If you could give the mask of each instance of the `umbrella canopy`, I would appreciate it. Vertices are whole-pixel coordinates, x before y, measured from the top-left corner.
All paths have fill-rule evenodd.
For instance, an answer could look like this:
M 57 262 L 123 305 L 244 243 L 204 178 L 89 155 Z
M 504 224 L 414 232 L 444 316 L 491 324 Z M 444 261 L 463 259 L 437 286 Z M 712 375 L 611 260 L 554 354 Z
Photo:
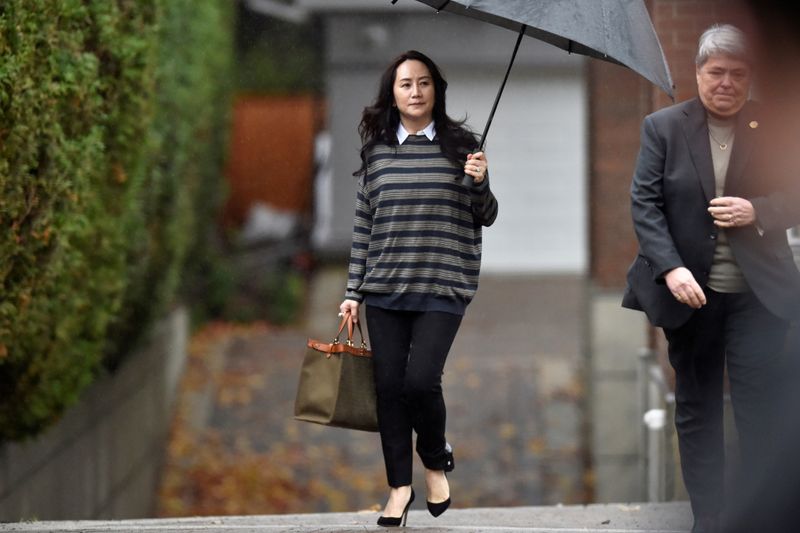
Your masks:
M 483 149 L 487 134 L 524 34 L 573 53 L 583 55 L 624 66 L 636 72 L 662 89 L 674 100 L 673 85 L 667 62 L 643 0 L 417 0 L 439 11 L 445 11 L 466 16 L 515 31 L 519 34 L 509 65 L 481 136 L 479 150 Z M 462 182 L 467 186 L 473 179 L 466 174 Z
M 664 54 L 643 0 L 417 0 L 440 11 L 447 11 L 477 19 L 518 32 L 553 45 L 569 52 L 599 59 L 624 66 L 636 72 L 663 90 L 674 100 L 672 80 Z

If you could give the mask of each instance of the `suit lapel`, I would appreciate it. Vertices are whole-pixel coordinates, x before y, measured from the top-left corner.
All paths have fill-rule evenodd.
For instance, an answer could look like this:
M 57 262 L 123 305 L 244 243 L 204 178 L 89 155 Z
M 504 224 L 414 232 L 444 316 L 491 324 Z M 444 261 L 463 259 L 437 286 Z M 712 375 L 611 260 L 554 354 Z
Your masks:
M 737 119 L 733 149 L 731 155 L 731 159 L 726 176 L 725 187 L 725 196 L 738 195 L 737 192 L 741 187 L 741 181 L 745 169 L 750 159 L 756 135 L 758 125 L 755 106 L 748 102 L 739 113 Z
M 699 99 L 696 98 L 689 103 L 684 111 L 685 115 L 683 126 L 691 157 L 699 180 L 707 202 L 716 197 L 716 188 L 705 109 Z

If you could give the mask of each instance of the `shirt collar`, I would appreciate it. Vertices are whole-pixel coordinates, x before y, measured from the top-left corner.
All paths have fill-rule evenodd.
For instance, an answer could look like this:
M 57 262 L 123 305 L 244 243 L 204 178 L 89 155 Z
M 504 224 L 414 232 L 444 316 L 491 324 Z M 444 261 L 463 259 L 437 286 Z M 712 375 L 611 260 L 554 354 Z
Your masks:
M 429 140 L 433 141 L 436 133 L 434 123 L 432 120 L 423 130 L 415 133 L 418 134 L 424 134 Z M 399 122 L 396 134 L 398 140 L 398 144 L 403 144 L 404 142 L 410 134 L 403 126 L 401 122 L 400 124 Z

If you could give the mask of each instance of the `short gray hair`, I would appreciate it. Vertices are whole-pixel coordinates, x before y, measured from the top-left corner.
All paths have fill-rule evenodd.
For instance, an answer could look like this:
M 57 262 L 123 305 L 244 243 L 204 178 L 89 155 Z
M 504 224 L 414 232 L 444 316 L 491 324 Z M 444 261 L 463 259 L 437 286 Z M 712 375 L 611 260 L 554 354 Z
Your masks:
M 714 24 L 705 31 L 701 36 L 699 40 L 697 56 L 695 60 L 696 66 L 701 67 L 713 55 L 718 54 L 727 55 L 744 61 L 750 64 L 750 53 L 745 35 L 742 31 L 730 24 Z

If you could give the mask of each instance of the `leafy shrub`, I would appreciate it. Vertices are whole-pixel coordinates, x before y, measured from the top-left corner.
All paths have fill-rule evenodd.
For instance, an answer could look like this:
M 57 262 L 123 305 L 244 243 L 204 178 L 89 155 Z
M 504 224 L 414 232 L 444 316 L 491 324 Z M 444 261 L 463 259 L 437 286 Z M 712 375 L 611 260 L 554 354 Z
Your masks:
M 91 381 L 103 362 L 110 367 L 117 365 L 149 324 L 173 300 L 189 248 L 199 246 L 196 236 L 205 234 L 219 200 L 221 167 L 224 154 L 230 56 L 230 0 L 4 0 L 0 5 L 0 189 L 0 355 L 0 439 L 19 439 L 36 434 L 51 424 Z

